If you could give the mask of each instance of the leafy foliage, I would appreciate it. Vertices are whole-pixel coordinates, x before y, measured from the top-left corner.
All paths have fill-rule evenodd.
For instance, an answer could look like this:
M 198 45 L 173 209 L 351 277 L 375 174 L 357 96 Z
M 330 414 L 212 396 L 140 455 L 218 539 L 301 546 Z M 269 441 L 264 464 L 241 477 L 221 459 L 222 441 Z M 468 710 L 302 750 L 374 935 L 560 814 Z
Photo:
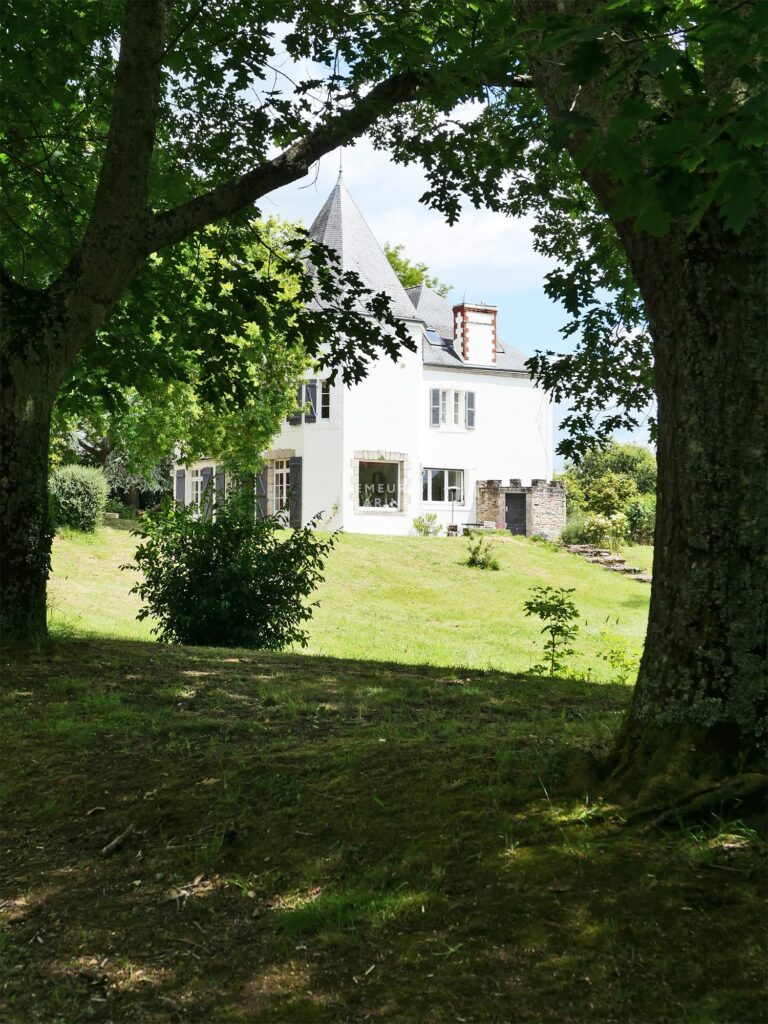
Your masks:
M 648 448 L 631 444 L 620 444 L 612 440 L 607 445 L 589 449 L 577 463 L 568 462 L 562 477 L 567 482 L 567 502 L 569 515 L 586 512 L 609 516 L 624 510 L 627 503 L 638 495 L 654 495 L 656 487 L 657 469 L 655 456 Z
M 94 532 L 102 523 L 107 501 L 108 485 L 103 472 L 95 468 L 77 465 L 65 465 L 54 470 L 49 479 L 49 489 L 52 517 L 56 526 L 68 526 L 74 529 L 86 532 Z
M 768 22 L 762 2 L 707 3 L 696 0 L 584 3 L 576 1 L 566 4 L 498 4 L 482 11 L 486 32 L 506 46 L 510 69 L 523 76 L 532 69 L 543 91 L 491 86 L 475 115 L 459 119 L 435 102 L 403 113 L 379 131 L 378 138 L 404 162 L 419 158 L 430 182 L 424 200 L 455 221 L 464 195 L 475 205 L 533 218 L 535 247 L 557 264 L 547 277 L 546 290 L 570 315 L 563 336 L 578 339 L 573 353 L 538 352 L 527 365 L 556 401 L 569 407 L 560 452 L 575 460 L 620 428 L 633 428 L 646 421 L 655 432 L 653 362 L 647 316 L 618 226 L 652 235 L 684 235 L 709 215 L 736 234 L 765 214 L 766 193 L 759 185 L 766 172 Z
M 196 508 L 164 500 L 160 510 L 143 518 L 134 565 L 124 567 L 142 572 L 142 579 L 131 589 L 145 602 L 138 619 L 153 617 L 158 620 L 152 631 L 161 642 L 280 650 L 295 643 L 306 647 L 308 635 L 301 625 L 310 619 L 316 603 L 308 600 L 321 581 L 326 558 L 335 543 L 335 535 L 323 540 L 316 533 L 319 516 L 303 528 L 286 533 L 281 516 L 255 519 L 251 497 L 239 491 L 217 501 L 214 516 L 200 516 Z
M 627 534 L 630 541 L 637 544 L 649 544 L 653 542 L 656 522 L 656 499 L 654 494 L 639 495 L 626 503 L 623 510 L 625 516 L 627 520 Z
M 495 555 L 489 541 L 481 535 L 470 535 L 468 539 L 468 551 L 467 566 L 498 571 L 500 567 L 498 559 Z
M 437 514 L 433 512 L 429 512 L 415 517 L 412 524 L 415 531 L 418 535 L 426 537 L 439 536 L 442 531 L 442 526 L 439 524 Z
M 547 664 L 539 664 L 533 667 L 531 671 L 541 674 L 548 673 L 551 678 L 563 668 L 568 657 L 574 655 L 574 649 L 570 646 L 578 633 L 578 627 L 573 623 L 579 616 L 579 612 L 569 595 L 575 592 L 574 588 L 558 588 L 537 586 L 531 589 L 532 596 L 523 605 L 526 616 L 537 616 L 544 624 L 541 633 L 547 636 L 544 648 Z
M 395 271 L 400 281 L 406 289 L 423 284 L 433 290 L 444 299 L 453 286 L 443 283 L 430 273 L 428 266 L 424 263 L 412 261 L 402 253 L 404 248 L 403 244 L 391 245 L 385 242 L 384 251 L 390 264 Z

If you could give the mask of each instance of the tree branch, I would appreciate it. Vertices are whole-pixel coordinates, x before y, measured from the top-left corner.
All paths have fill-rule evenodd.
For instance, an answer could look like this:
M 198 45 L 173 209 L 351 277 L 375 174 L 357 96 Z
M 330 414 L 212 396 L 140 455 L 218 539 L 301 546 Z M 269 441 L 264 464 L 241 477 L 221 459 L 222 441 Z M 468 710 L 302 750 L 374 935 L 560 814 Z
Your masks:
M 231 182 L 222 185 L 173 209 L 155 215 L 147 236 L 146 252 L 151 252 L 176 243 L 209 224 L 243 210 L 264 195 L 305 175 L 313 163 L 325 154 L 363 134 L 381 114 L 390 112 L 394 107 L 416 99 L 424 82 L 423 77 L 415 73 L 405 73 L 392 76 L 379 83 L 353 106 L 313 129 L 274 158 L 265 162 Z
M 147 214 L 149 173 L 154 146 L 163 49 L 166 29 L 168 0 L 126 0 L 115 83 L 112 115 L 103 163 L 92 212 L 80 255 L 81 264 L 102 261 L 108 249 L 112 261 L 121 252 L 133 248 L 130 261 L 135 263 L 137 237 L 132 248 L 126 235 L 133 229 L 137 235 L 143 231 Z

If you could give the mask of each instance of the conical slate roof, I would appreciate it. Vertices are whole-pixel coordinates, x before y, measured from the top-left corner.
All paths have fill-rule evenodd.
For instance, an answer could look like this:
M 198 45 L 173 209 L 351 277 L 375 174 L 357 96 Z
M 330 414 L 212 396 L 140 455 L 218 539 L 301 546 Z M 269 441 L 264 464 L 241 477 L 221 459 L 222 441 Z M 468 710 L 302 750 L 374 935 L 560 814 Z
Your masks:
M 390 297 L 393 314 L 399 318 L 413 320 L 418 318 L 414 306 L 339 175 L 337 183 L 309 229 L 312 238 L 334 249 L 340 255 L 342 271 L 355 271 L 366 286 L 375 292 L 384 292 Z

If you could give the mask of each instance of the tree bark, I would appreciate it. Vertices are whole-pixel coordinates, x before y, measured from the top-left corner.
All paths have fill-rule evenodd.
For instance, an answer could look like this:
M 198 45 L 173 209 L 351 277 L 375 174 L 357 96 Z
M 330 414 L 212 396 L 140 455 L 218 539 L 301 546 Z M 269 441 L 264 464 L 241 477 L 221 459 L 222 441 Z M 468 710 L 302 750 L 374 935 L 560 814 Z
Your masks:
M 658 498 L 651 603 L 646 643 L 631 708 L 609 763 L 617 788 L 636 793 L 649 785 L 671 791 L 690 780 L 722 779 L 758 764 L 764 752 L 768 685 L 768 355 L 766 305 L 768 254 L 764 226 L 757 218 L 738 236 L 724 229 L 714 213 L 690 235 L 680 227 L 659 240 L 620 224 L 619 228 L 646 305 L 654 345 L 658 420 Z
M 46 631 L 46 583 L 50 565 L 51 529 L 49 521 L 47 484 L 50 420 L 58 378 L 50 360 L 55 350 L 48 333 L 46 309 L 41 296 L 18 288 L 6 288 L 0 313 L 5 343 L 0 348 L 0 521 L 0 641 L 4 643 L 26 643 L 42 637 Z

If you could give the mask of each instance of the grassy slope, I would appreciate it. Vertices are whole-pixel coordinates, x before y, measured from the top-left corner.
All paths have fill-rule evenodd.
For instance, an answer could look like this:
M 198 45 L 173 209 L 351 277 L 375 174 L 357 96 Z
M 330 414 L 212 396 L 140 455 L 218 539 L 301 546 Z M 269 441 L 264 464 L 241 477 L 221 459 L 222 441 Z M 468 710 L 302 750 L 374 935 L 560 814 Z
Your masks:
M 481 571 L 465 566 L 466 544 L 461 540 L 356 536 L 343 536 L 328 564 L 326 582 L 319 590 L 320 607 L 311 626 L 309 653 L 339 657 L 526 671 L 541 657 L 538 622 L 524 616 L 522 606 L 532 585 L 572 586 L 582 616 L 574 670 L 606 679 L 608 671 L 598 654 L 606 648 L 601 632 L 623 639 L 633 654 L 639 655 L 644 634 L 650 588 L 589 564 L 577 557 L 521 538 L 494 542 L 501 565 L 500 572 Z M 78 632 L 128 638 L 149 638 L 149 624 L 134 621 L 140 603 L 128 594 L 132 574 L 119 572 L 118 565 L 130 561 L 135 541 L 127 532 L 105 529 L 93 538 L 72 535 L 55 540 L 51 592 L 53 625 L 69 625 Z
M 748 829 L 658 832 L 626 826 L 615 810 L 560 796 L 559 750 L 605 742 L 616 727 L 630 691 L 625 687 L 356 661 L 161 647 L 144 643 L 80 640 L 16 660 L 3 656 L 4 798 L 0 1019 L 11 1024 L 214 1022 L 411 1021 L 426 1024 L 512 1020 L 524 1022 L 756 1022 L 764 1020 L 764 910 L 760 843 Z M 131 823 L 138 831 L 107 861 L 98 850 Z

